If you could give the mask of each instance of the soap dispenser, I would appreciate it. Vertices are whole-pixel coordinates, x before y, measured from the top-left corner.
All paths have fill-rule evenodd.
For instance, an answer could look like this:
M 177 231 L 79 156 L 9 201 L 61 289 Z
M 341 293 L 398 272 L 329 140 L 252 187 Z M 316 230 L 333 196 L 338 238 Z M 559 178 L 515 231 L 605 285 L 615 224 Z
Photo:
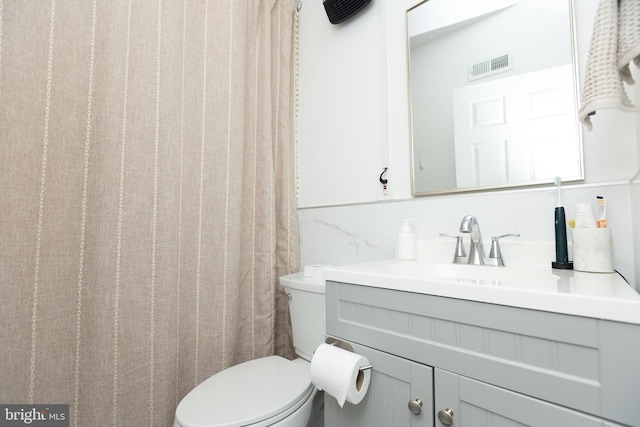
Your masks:
M 416 238 L 410 223 L 413 219 L 404 219 L 399 233 L 397 239 L 397 256 L 398 260 L 416 260 Z

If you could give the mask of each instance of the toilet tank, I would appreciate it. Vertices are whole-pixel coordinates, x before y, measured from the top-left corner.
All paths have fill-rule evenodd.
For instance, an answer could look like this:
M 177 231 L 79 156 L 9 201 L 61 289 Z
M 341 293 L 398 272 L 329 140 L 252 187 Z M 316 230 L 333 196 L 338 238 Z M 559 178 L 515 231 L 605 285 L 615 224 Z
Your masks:
M 318 346 L 324 342 L 326 329 L 325 318 L 325 287 L 324 280 L 319 278 L 305 277 L 301 272 L 287 275 L 280 277 L 280 282 L 288 296 L 293 336 L 293 342 L 296 354 L 306 360 L 311 361 L 313 353 Z

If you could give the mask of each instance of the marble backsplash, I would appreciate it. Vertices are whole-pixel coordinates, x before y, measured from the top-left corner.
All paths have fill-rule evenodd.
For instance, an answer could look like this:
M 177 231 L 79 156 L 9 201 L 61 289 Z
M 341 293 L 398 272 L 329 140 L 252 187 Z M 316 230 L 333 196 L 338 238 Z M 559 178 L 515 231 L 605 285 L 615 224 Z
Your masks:
M 554 210 L 556 203 L 556 192 L 554 187 L 539 188 L 416 198 L 407 200 L 325 207 L 298 209 L 300 233 L 301 266 L 316 264 L 342 265 L 395 257 L 396 238 L 403 218 L 413 218 L 413 227 L 418 240 L 440 240 L 439 233 L 458 234 L 461 219 L 469 213 L 477 217 L 485 242 L 493 236 L 509 233 L 520 233 L 520 241 L 545 242 L 554 242 Z M 615 268 L 632 284 L 636 283 L 635 273 L 637 256 L 634 251 L 632 207 L 633 201 L 631 183 L 619 183 L 569 185 L 563 186 L 562 199 L 568 220 L 574 217 L 576 203 L 587 202 L 595 203 L 596 194 L 606 196 L 608 226 L 612 232 Z M 571 229 L 567 237 L 571 240 Z

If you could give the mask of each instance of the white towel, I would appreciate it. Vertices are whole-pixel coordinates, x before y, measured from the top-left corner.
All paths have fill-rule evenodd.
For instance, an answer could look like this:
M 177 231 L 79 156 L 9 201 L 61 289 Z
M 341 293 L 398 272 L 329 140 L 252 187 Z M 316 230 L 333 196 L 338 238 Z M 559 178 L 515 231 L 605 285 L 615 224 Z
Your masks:
M 623 81 L 630 85 L 634 83 L 629 67 L 631 60 L 640 68 L 640 0 L 601 0 L 596 15 L 590 49 L 588 54 L 586 74 L 582 97 L 582 105 L 579 112 L 579 119 L 589 130 L 593 129 L 590 117 L 596 110 L 606 108 L 615 108 L 625 111 L 638 111 L 629 98 L 623 86 Z

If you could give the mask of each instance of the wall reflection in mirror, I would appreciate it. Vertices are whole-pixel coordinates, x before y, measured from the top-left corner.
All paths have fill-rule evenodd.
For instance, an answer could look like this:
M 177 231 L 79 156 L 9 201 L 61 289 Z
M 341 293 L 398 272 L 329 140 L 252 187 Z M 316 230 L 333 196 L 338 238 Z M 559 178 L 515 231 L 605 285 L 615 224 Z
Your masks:
M 412 148 L 413 194 L 433 194 L 552 183 L 556 175 L 566 181 L 583 179 L 581 128 L 577 116 L 577 82 L 575 70 L 575 51 L 572 1 L 552 0 L 429 0 L 407 11 Z

